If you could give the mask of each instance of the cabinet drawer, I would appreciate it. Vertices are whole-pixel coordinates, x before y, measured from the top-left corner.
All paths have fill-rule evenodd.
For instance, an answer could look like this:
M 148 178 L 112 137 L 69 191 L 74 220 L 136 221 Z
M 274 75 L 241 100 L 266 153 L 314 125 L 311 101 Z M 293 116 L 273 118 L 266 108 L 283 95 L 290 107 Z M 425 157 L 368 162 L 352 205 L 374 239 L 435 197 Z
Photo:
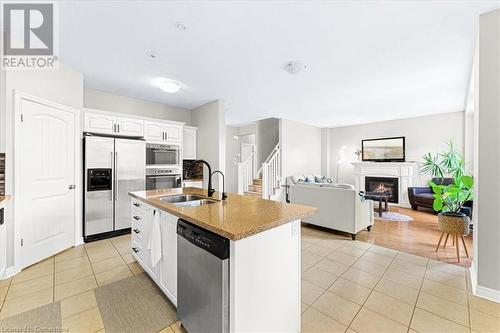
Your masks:
M 144 212 L 146 209 L 146 205 L 142 202 L 138 200 L 132 199 L 132 206 L 134 210 L 136 210 Z
M 140 225 L 134 220 L 133 219 L 131 226 L 132 224 L 132 241 L 140 242 L 142 246 L 144 240 L 143 235 L 143 231 L 141 225 Z
M 132 240 L 131 245 L 132 243 L 132 253 L 134 257 L 135 257 L 137 261 L 142 263 L 143 261 L 143 248 L 144 248 L 142 244 L 136 240 Z
M 144 226 L 143 225 L 143 221 L 145 218 L 145 214 L 142 212 L 138 210 L 133 209 L 132 212 L 131 218 L 132 226 L 134 223 L 140 227 Z

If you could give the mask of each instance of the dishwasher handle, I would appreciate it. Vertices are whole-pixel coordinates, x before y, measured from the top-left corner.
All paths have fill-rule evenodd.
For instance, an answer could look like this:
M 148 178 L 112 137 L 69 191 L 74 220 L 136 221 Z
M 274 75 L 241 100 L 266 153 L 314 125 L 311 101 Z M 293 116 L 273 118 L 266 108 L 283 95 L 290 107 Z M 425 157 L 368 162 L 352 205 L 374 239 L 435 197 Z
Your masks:
M 222 260 L 229 259 L 229 240 L 226 238 L 192 224 L 182 219 L 178 219 L 177 230 L 178 237 L 182 238 L 194 245 L 200 248 Z

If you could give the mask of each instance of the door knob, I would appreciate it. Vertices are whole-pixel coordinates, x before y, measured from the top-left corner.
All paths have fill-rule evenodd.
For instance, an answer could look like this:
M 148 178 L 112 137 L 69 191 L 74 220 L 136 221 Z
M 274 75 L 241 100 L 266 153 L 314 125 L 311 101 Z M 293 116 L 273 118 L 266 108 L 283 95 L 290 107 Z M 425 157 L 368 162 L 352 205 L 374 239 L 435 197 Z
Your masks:
M 71 189 L 71 190 L 76 188 L 76 185 L 69 185 L 68 188 Z

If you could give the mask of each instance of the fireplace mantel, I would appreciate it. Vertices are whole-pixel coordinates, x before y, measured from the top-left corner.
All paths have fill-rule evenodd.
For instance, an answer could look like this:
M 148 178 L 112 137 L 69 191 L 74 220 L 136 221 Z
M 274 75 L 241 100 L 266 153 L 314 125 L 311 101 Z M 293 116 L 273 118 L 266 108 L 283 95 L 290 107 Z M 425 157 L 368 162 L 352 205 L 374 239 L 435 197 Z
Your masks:
M 399 179 L 399 199 L 398 206 L 410 207 L 408 195 L 408 187 L 420 185 L 419 168 L 419 164 L 416 162 L 355 162 L 351 164 L 354 166 L 355 180 L 355 186 L 358 191 L 365 191 L 365 177 L 369 176 L 372 177 L 393 177 Z

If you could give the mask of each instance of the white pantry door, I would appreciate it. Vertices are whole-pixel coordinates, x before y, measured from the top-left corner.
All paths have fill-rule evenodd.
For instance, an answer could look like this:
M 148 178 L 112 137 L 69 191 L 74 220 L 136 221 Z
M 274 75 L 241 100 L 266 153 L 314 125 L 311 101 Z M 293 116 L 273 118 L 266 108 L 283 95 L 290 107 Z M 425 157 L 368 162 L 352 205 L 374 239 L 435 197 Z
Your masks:
M 19 231 L 21 245 L 19 261 L 21 269 L 40 261 L 74 245 L 75 223 L 75 203 L 76 197 L 74 187 L 76 174 L 75 163 L 75 123 L 77 119 L 76 111 L 52 106 L 36 102 L 22 97 L 18 104 L 20 114 L 16 146 L 17 157 L 15 161 L 17 176 L 15 193 L 16 207 L 16 227 Z

